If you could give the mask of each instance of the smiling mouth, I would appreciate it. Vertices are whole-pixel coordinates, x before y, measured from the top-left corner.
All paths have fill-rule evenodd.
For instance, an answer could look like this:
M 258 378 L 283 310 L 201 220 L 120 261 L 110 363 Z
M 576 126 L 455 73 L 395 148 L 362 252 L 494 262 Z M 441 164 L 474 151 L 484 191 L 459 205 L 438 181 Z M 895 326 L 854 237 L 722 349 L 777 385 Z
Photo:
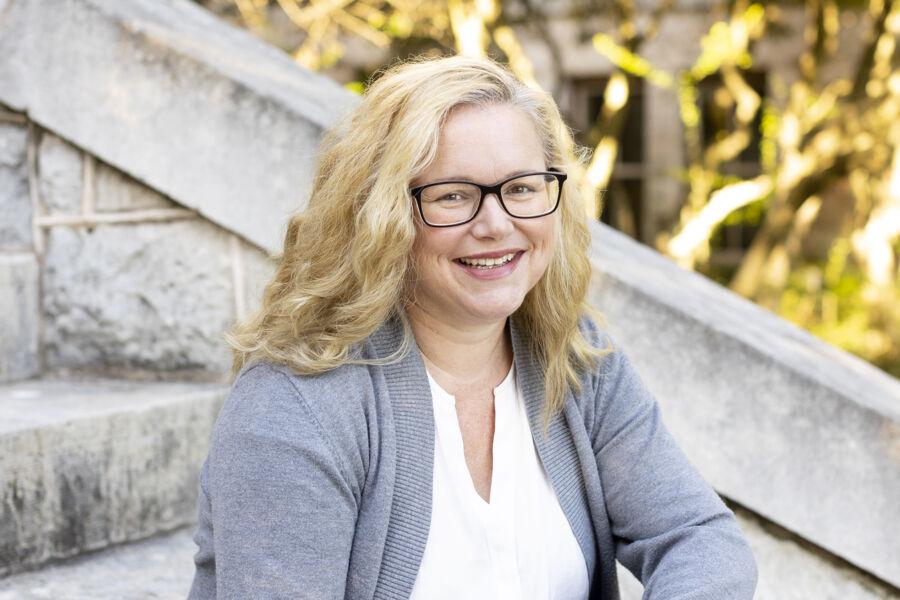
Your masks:
M 455 259 L 455 262 L 471 267 L 475 267 L 481 270 L 487 270 L 500 267 L 512 261 L 517 256 L 518 252 L 514 252 L 495 258 L 479 258 L 475 259 L 469 258 L 461 258 Z

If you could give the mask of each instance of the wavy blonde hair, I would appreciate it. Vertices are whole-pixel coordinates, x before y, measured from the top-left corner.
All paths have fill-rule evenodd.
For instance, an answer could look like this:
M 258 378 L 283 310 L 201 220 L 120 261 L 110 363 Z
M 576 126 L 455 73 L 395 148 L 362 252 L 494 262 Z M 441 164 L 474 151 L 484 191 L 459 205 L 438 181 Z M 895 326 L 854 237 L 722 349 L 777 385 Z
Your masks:
M 359 105 L 324 135 L 307 210 L 291 217 L 276 272 L 266 288 L 259 311 L 234 326 L 225 338 L 234 351 L 233 376 L 250 360 L 265 360 L 286 365 L 299 374 L 318 374 L 348 363 L 384 363 L 401 358 L 410 348 L 413 333 L 404 313 L 414 283 L 413 246 L 417 225 L 408 186 L 435 158 L 442 125 L 452 109 L 462 104 L 516 106 L 531 118 L 542 141 L 546 164 L 569 173 L 559 209 L 561 219 L 555 250 L 547 270 L 514 315 L 542 369 L 545 383 L 544 432 L 553 414 L 563 408 L 567 385 L 580 390 L 579 374 L 603 354 L 582 337 L 578 325 L 583 313 L 602 319 L 585 301 L 591 272 L 588 256 L 590 240 L 584 203 L 589 192 L 570 132 L 550 94 L 527 87 L 500 64 L 486 59 L 449 57 L 415 60 L 389 67 L 368 89 Z M 406 334 L 396 354 L 380 361 L 361 359 L 354 349 L 392 315 L 400 318 Z

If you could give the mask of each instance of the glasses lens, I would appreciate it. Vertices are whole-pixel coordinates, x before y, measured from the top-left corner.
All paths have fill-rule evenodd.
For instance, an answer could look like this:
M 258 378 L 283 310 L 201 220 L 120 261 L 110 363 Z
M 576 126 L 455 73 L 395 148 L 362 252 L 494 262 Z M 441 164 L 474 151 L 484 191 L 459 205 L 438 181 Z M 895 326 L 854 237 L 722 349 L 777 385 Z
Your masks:
M 478 187 L 470 184 L 460 183 L 442 183 L 429 186 L 423 189 L 420 196 L 423 215 L 426 222 L 435 225 L 448 225 L 463 222 L 471 218 L 477 208 L 480 197 L 480 191 Z
M 504 205 L 511 214 L 518 217 L 531 217 L 545 214 L 550 212 L 555 208 L 559 195 L 559 183 L 557 178 L 551 175 L 538 174 L 520 177 L 504 184 L 501 190 Z

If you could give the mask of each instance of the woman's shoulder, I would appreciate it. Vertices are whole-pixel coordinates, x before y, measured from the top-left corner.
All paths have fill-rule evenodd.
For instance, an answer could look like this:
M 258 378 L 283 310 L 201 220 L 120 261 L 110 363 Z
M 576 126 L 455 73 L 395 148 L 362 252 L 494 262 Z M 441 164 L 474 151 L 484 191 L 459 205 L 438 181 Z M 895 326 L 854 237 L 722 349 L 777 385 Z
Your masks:
M 269 409 L 288 410 L 305 410 L 325 425 L 332 424 L 336 421 L 362 417 L 374 399 L 372 376 L 371 370 L 364 365 L 347 364 L 318 374 L 300 374 L 287 365 L 266 361 L 258 361 L 244 367 L 235 379 L 229 398 L 233 403 L 250 404 L 257 410 L 265 411 Z
M 346 401 L 350 399 L 362 400 L 365 391 L 371 388 L 372 375 L 365 365 L 346 364 L 330 370 L 314 374 L 301 374 L 288 365 L 264 360 L 258 360 L 244 366 L 235 378 L 231 388 L 232 394 L 284 392 L 303 402 L 318 407 Z
M 286 365 L 265 361 L 258 361 L 244 366 L 236 377 L 217 419 L 214 435 L 214 443 L 236 438 L 254 437 L 262 439 L 278 436 L 286 446 L 313 437 L 332 447 L 333 452 L 354 471 L 367 469 L 369 420 L 374 408 L 374 396 L 370 374 L 366 366 L 346 365 L 317 375 L 299 375 Z
M 582 410 L 592 422 L 623 402 L 630 403 L 637 397 L 645 394 L 645 389 L 638 374 L 627 355 L 610 332 L 608 325 L 590 315 L 583 314 L 579 322 L 579 329 L 585 340 L 595 349 L 601 351 L 590 368 L 586 369 L 582 377 L 582 389 L 578 399 Z
M 592 366 L 585 375 L 591 378 L 593 387 L 601 384 L 604 378 L 608 377 L 616 371 L 624 357 L 622 350 L 615 341 L 608 328 L 607 324 L 603 321 L 601 316 L 583 313 L 579 320 L 579 331 L 586 342 L 597 352 Z
M 595 348 L 603 350 L 608 350 L 613 348 L 612 340 L 604 322 L 599 315 L 592 315 L 588 313 L 582 313 L 578 323 L 579 330 L 586 341 Z

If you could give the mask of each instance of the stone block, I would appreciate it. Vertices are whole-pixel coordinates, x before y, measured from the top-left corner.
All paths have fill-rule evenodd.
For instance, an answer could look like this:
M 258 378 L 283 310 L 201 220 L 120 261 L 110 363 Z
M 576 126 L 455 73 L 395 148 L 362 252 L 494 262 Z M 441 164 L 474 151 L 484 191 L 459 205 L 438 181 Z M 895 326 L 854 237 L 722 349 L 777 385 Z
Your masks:
M 38 165 L 40 196 L 46 214 L 76 214 L 81 212 L 83 168 L 81 151 L 51 132 L 43 132 L 39 146 Z
M 79 369 L 115 373 L 120 369 L 174 374 L 209 373 L 222 376 L 230 367 L 230 355 L 221 336 L 233 319 L 233 291 L 228 234 L 201 219 L 161 223 L 105 225 L 90 229 L 53 228 L 48 234 L 43 279 L 43 305 L 48 369 Z
M 0 382 L 6 382 L 29 378 L 37 374 L 40 368 L 39 347 L 39 266 L 35 255 L 31 253 L 0 253 L 0 333 Z
M 900 563 L 889 557 L 900 556 L 900 539 L 887 524 L 900 521 L 900 382 L 864 361 L 829 345 L 696 273 L 685 271 L 657 253 L 600 224 L 594 224 L 591 257 L 595 276 L 589 298 L 606 316 L 614 341 L 627 352 L 652 393 L 659 399 L 666 423 L 688 456 L 719 493 L 814 544 L 891 583 L 900 586 Z
M 896 590 L 882 581 L 809 544 L 786 531 L 767 522 L 743 509 L 736 508 L 735 515 L 757 561 L 759 576 L 755 600 L 876 600 L 887 600 L 897 598 Z
M 248 313 L 252 313 L 260 307 L 265 286 L 272 280 L 276 266 L 276 261 L 265 252 L 250 244 L 242 243 L 242 257 L 245 273 L 245 303 Z
M 336 83 L 299 67 L 287 54 L 218 19 L 200 7 L 188 1 L 133 0 L 126 2 L 88 0 L 48 3 L 43 0 L 19 0 L 10 4 L 0 22 L 0 101 L 27 112 L 33 120 L 182 205 L 199 210 L 205 217 L 270 251 L 278 251 L 282 239 L 277 235 L 288 215 L 306 202 L 320 134 L 357 101 L 355 96 Z
M 99 212 L 110 212 L 166 208 L 180 208 L 180 206 L 154 190 L 144 185 L 119 170 L 98 161 L 95 168 L 94 209 Z
M 0 387 L 0 577 L 57 559 L 148 536 L 193 522 L 196 518 L 197 475 L 207 451 L 212 425 L 228 389 L 216 384 L 138 383 L 112 380 L 68 381 L 26 381 Z
M 70 559 L 34 572 L 18 574 L 0 581 L 0 600 L 46 600 L 50 598 L 89 598 L 93 600 L 183 600 L 188 594 L 194 575 L 193 555 L 197 550 L 188 527 L 144 540 L 102 550 L 87 556 Z
M 0 248 L 24 250 L 32 246 L 32 208 L 29 194 L 26 156 L 27 152 L 28 134 L 27 126 L 18 123 L 0 122 Z

